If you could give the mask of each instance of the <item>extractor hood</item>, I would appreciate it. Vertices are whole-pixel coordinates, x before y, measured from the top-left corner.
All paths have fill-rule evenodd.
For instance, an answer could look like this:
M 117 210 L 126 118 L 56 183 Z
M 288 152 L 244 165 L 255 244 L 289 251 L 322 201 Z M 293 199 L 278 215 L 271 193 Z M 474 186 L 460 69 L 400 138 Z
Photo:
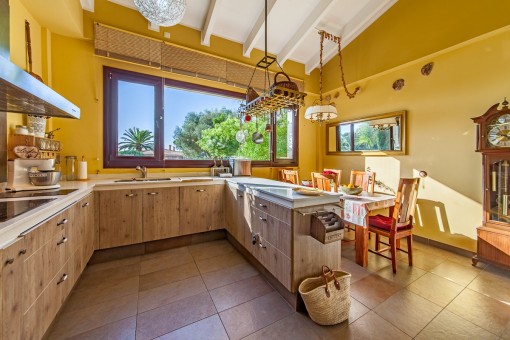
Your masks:
M 75 105 L 16 65 L 9 60 L 9 0 L 0 0 L 0 111 L 53 117 L 72 118 L 80 118 L 80 109 Z

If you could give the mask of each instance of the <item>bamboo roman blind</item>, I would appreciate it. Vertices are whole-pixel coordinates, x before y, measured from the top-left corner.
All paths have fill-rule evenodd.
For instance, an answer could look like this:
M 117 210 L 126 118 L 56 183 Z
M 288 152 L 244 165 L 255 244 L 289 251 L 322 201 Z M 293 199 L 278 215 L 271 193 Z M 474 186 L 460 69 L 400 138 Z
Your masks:
M 274 72 L 269 73 L 269 81 L 262 69 L 256 69 L 252 66 L 232 61 L 206 53 L 168 43 L 159 40 L 120 30 L 104 25 L 95 23 L 95 51 L 97 55 L 143 65 L 160 69 L 164 71 L 179 74 L 220 82 L 245 89 L 249 84 L 260 92 L 269 87 L 268 82 L 273 83 L 274 79 Z M 304 84 L 303 80 L 291 79 L 297 84 L 300 91 L 304 91 Z

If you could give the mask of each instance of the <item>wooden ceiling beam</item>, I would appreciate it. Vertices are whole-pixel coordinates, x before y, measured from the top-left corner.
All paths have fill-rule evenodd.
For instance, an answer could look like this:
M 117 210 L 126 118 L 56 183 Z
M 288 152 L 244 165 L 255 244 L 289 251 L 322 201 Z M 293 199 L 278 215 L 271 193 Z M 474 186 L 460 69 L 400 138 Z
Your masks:
M 94 0 L 80 0 L 80 3 L 83 10 L 86 10 L 90 12 L 94 12 Z
M 211 0 L 206 18 L 203 27 L 201 31 L 201 44 L 206 46 L 210 46 L 210 38 L 218 15 L 219 9 L 220 4 L 222 0 Z
M 243 55 L 246 57 L 250 57 L 251 52 L 255 46 L 256 43 L 260 37 L 263 33 L 264 29 L 265 13 L 265 8 L 263 8 L 255 24 L 252 28 L 246 40 L 243 45 Z M 267 14 L 269 18 L 269 16 L 277 1 L 278 0 L 268 0 L 268 5 Z

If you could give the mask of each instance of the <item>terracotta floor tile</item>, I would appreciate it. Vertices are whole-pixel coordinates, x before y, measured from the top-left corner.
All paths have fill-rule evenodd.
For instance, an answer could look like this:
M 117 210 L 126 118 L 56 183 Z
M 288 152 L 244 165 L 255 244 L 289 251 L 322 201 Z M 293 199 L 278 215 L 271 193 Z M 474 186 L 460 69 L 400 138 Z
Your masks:
M 443 308 L 407 290 L 402 290 L 394 295 L 374 309 L 373 311 L 386 320 L 410 336 L 415 337 Z
M 132 256 L 134 257 L 130 257 L 122 259 L 105 262 L 91 265 L 87 266 L 84 272 L 85 273 L 90 273 L 107 269 L 111 269 L 138 263 L 142 260 L 140 256 Z
M 137 319 L 136 339 L 139 340 L 151 339 L 171 332 L 182 327 L 186 326 L 216 314 L 216 310 L 212 301 L 208 293 L 205 292 L 200 294 L 174 302 L 170 304 L 149 311 L 144 313 L 138 314 Z
M 351 297 L 351 305 L 349 313 L 349 323 L 352 323 L 358 319 L 362 316 L 370 311 L 370 309 L 357 300 L 355 298 Z
M 211 297 L 218 311 L 220 312 L 269 293 L 274 289 L 259 275 L 252 277 L 210 291 Z
M 240 339 L 269 325 L 293 313 L 291 308 L 276 291 L 268 294 L 222 312 L 219 314 L 231 340 Z
M 190 264 L 194 262 L 193 258 L 186 247 L 180 248 L 173 249 L 172 248 L 173 252 L 165 252 L 165 255 L 158 256 L 147 259 L 142 259 L 141 264 L 140 275 L 144 275 L 153 272 L 165 269 L 172 268 L 186 264 Z
M 444 310 L 422 330 L 415 339 L 422 340 L 433 340 L 456 339 L 476 339 L 497 340 L 499 337 L 446 310 Z
M 189 325 L 167 334 L 161 336 L 156 340 L 225 340 L 229 340 L 228 336 L 218 315 L 216 314 L 205 319 L 201 320 Z
M 128 278 L 138 276 L 140 273 L 140 263 L 135 263 L 127 265 L 113 268 L 105 269 L 98 271 L 89 272 L 85 271 L 81 276 L 74 288 L 75 290 L 84 289 L 88 289 L 95 286 L 99 284 L 115 284 L 124 280 Z
M 246 263 L 246 260 L 238 252 L 233 252 L 222 255 L 202 260 L 196 261 L 198 267 L 201 274 L 203 274 L 223 269 L 231 267 L 242 263 Z
M 461 285 L 466 286 L 480 273 L 480 269 L 470 266 L 472 267 L 465 266 L 448 260 L 429 271 L 437 275 L 445 278 Z
M 415 250 L 413 246 L 413 267 L 416 267 L 428 271 L 436 267 L 440 264 L 446 261 L 446 257 L 440 256 L 416 249 Z M 408 265 L 408 259 L 399 259 L 399 265 Z
M 249 263 L 245 262 L 237 265 L 212 272 L 202 274 L 202 277 L 208 289 L 210 290 L 229 284 L 254 276 L 259 275 L 258 271 Z
M 398 284 L 387 280 L 375 274 L 372 274 L 352 284 L 350 290 L 353 297 L 366 306 L 370 308 L 374 308 L 394 294 L 401 288 Z
M 469 289 L 464 289 L 446 308 L 446 309 L 494 334 L 499 335 L 503 334 L 510 324 L 510 305 L 504 303 L 476 292 Z
M 403 265 L 400 263 L 397 268 L 397 272 L 393 273 L 392 267 L 390 266 L 384 268 L 376 272 L 375 274 L 380 276 L 388 280 L 396 283 L 403 287 L 407 286 L 421 277 L 427 273 L 426 271 L 414 266 L 408 266 L 407 264 Z
M 273 340 L 271 339 L 278 340 L 288 339 L 297 340 L 318 340 L 322 338 L 319 335 L 316 330 L 318 326 L 314 325 L 310 319 L 306 320 L 307 317 L 297 313 L 292 313 L 292 314 L 258 331 L 244 338 L 246 340 Z
M 501 336 L 501 339 L 508 340 L 510 340 L 510 324 L 505 330 Z
M 135 340 L 136 322 L 136 316 L 133 316 L 101 327 L 100 327 L 73 337 L 69 338 L 71 340 Z
M 510 305 L 510 271 L 491 267 L 489 267 L 482 271 L 467 287 L 471 289 L 480 293 L 491 297 L 505 303 Z
M 190 262 L 182 265 L 157 271 L 142 275 L 140 275 L 140 285 L 139 290 L 142 291 L 148 290 L 154 288 L 174 282 L 186 279 L 192 277 L 201 275 L 200 274 L 194 262 Z
M 183 246 L 183 247 L 174 248 L 148 253 L 141 256 L 141 260 L 143 261 L 152 259 L 160 257 L 168 256 L 172 255 L 177 256 L 184 254 L 190 254 L 189 250 L 187 246 Z
M 99 304 L 67 313 L 61 313 L 56 320 L 53 327 L 47 334 L 50 334 L 49 339 L 59 339 L 74 336 L 99 327 L 136 315 L 137 311 L 137 304 L 138 294 L 131 295 L 106 301 L 103 303 Z
M 464 289 L 464 287 L 451 281 L 431 273 L 427 273 L 409 285 L 407 289 L 440 306 L 445 307 Z
M 213 257 L 223 255 L 234 252 L 237 252 L 233 246 L 226 240 L 219 240 L 217 241 L 209 242 L 188 246 L 189 250 L 193 257 L 197 261 L 204 260 Z
M 139 293 L 138 312 L 141 313 L 188 297 L 202 293 L 207 291 L 202 279 L 200 276 L 196 276 L 190 278 L 172 283 L 152 289 L 144 291 Z
M 139 289 L 139 276 L 134 276 L 113 282 L 101 282 L 87 289 L 73 290 L 68 299 L 65 305 L 65 312 L 69 312 L 77 309 L 84 308 L 101 303 L 109 299 L 113 299 L 137 293 Z
M 369 312 L 347 327 L 344 328 L 342 334 L 337 334 L 340 336 L 333 339 L 369 339 L 386 340 L 411 339 L 409 336 L 373 312 Z
M 367 269 L 366 269 L 360 266 L 354 262 L 346 258 L 342 258 L 340 269 L 347 272 L 351 274 L 351 281 L 350 279 L 351 284 L 371 274 L 370 273 Z

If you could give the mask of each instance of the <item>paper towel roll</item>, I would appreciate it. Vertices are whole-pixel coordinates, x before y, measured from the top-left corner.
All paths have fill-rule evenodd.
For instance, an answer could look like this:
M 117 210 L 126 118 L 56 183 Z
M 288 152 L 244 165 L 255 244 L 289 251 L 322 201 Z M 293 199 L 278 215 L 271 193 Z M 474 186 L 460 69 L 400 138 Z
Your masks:
M 77 179 L 80 180 L 86 180 L 87 178 L 87 162 L 85 161 L 79 161 L 78 164 Z

